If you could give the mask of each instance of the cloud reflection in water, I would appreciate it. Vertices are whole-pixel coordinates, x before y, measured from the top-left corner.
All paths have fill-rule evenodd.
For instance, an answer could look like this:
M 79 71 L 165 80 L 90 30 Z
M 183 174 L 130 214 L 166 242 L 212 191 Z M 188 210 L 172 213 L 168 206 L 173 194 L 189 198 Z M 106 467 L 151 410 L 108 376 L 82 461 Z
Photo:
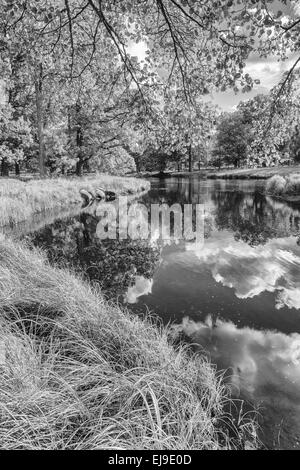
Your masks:
M 294 237 L 270 240 L 266 245 L 252 247 L 241 241 L 234 241 L 230 235 L 223 232 L 224 238 L 215 237 L 205 241 L 204 247 L 194 253 L 200 262 L 208 266 L 211 271 L 213 278 L 224 286 L 234 289 L 236 297 L 240 299 L 252 298 L 266 291 L 276 293 L 275 306 L 278 309 L 285 307 L 300 309 L 300 250 Z M 193 251 L 193 246 L 187 245 L 187 251 Z
M 199 348 L 207 352 L 214 363 L 221 369 L 230 369 L 228 379 L 233 391 L 261 406 L 261 412 L 269 427 L 269 437 L 274 436 L 275 430 L 280 428 L 282 432 L 281 439 L 289 441 L 285 446 L 298 447 L 300 443 L 300 335 L 296 333 L 289 335 L 273 331 L 261 331 L 248 328 L 237 328 L 233 323 L 220 320 L 213 321 L 208 317 L 205 322 L 194 322 L 188 318 L 184 318 L 181 325 L 177 326 L 178 330 L 183 332 L 194 344 L 198 344 Z

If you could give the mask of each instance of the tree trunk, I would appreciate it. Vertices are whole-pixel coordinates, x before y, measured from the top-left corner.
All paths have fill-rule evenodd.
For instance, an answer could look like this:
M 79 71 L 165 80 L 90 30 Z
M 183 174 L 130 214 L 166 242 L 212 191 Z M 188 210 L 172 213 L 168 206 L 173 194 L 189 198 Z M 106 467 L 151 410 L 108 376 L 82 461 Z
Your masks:
M 189 157 L 189 161 L 188 159 L 189 165 L 189 172 L 192 172 L 193 170 L 193 164 L 192 149 L 191 145 L 189 145 L 188 155 Z
M 141 169 L 140 160 L 139 154 L 138 156 L 134 158 L 136 167 L 136 172 L 139 173 L 140 173 Z
M 82 176 L 83 172 L 84 160 L 82 151 L 83 141 L 83 136 L 82 132 L 81 127 L 78 127 L 77 132 L 76 139 L 76 143 L 78 150 L 78 160 L 76 164 L 76 175 L 78 176 Z
M 20 166 L 19 162 L 15 162 L 15 175 L 18 176 L 20 175 Z
M 83 175 L 83 160 L 81 159 L 79 159 L 76 164 L 76 175 L 80 177 Z
M 9 175 L 9 166 L 8 161 L 4 158 L 1 163 L 1 176 L 8 177 Z
M 43 177 L 46 175 L 45 160 L 45 156 L 44 133 L 44 127 L 43 104 L 43 74 L 42 63 L 39 66 L 39 71 L 38 76 L 35 81 L 36 106 L 37 120 L 37 131 L 39 150 L 39 164 L 40 176 Z
M 80 116 L 81 105 L 79 101 L 76 104 L 76 120 L 77 128 L 76 135 L 77 157 L 78 159 L 76 165 L 76 175 L 81 177 L 83 174 L 84 161 L 85 161 L 82 148 L 83 146 L 83 133 Z

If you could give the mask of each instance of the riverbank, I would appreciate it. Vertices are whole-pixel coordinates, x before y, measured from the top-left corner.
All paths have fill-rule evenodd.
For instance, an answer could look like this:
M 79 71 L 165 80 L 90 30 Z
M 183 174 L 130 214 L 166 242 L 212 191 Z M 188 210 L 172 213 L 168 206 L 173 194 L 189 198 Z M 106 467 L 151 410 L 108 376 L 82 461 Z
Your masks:
M 266 179 L 270 178 L 275 175 L 288 176 L 298 172 L 300 173 L 300 165 L 292 165 L 294 166 L 282 167 L 283 166 L 265 168 L 243 169 L 221 170 L 213 172 L 208 172 L 206 175 L 207 178 L 212 179 Z
M 46 211 L 63 209 L 74 204 L 80 204 L 82 201 L 79 191 L 82 187 L 91 191 L 100 186 L 108 190 L 114 191 L 118 194 L 126 194 L 130 195 L 141 192 L 150 188 L 150 183 L 146 180 L 128 177 L 119 177 L 100 174 L 89 178 L 64 178 L 36 180 L 31 180 L 27 182 L 21 181 L 17 179 L 0 178 L 0 226 L 13 225 L 22 222 L 31 218 L 35 215 Z
M 4 449 L 204 449 L 243 448 L 249 431 L 253 431 L 253 421 L 235 423 L 226 411 L 230 403 L 227 390 L 212 366 L 202 357 L 191 356 L 185 347 L 172 345 L 170 331 L 162 327 L 149 318 L 142 320 L 117 306 L 106 302 L 102 294 L 69 272 L 51 267 L 42 254 L 0 236 L 0 299 L 1 319 L 0 342 L 1 346 L 0 405 L 0 446 Z
M 293 165 L 291 166 L 283 166 L 263 168 L 247 168 L 237 169 L 215 170 L 207 169 L 195 170 L 191 172 L 187 171 L 168 171 L 164 173 L 150 172 L 146 172 L 133 175 L 144 178 L 156 177 L 160 178 L 175 177 L 189 177 L 196 176 L 211 179 L 261 179 L 265 180 L 270 178 L 275 175 L 287 176 L 300 172 L 300 165 Z

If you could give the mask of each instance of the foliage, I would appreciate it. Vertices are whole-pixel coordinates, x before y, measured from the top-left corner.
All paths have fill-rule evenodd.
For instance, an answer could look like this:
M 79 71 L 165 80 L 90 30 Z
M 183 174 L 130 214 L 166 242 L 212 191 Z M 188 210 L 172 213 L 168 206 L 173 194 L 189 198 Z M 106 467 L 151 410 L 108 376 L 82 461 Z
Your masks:
M 239 166 L 246 161 L 247 155 L 247 143 L 249 139 L 249 130 L 247 125 L 243 121 L 243 114 L 239 111 L 223 114 L 220 119 L 216 131 L 216 136 L 215 145 L 213 151 L 213 156 L 216 162 L 220 161 L 228 165 L 234 165 L 235 167 Z
M 273 195 L 284 196 L 300 196 L 300 174 L 294 174 L 283 177 L 276 175 L 269 179 L 267 185 L 267 192 Z
M 297 124 L 293 133 L 292 132 L 289 151 L 290 149 L 291 158 L 297 162 L 300 162 L 300 134 L 299 125 Z
M 300 174 L 293 174 L 295 175 L 291 175 L 286 178 L 286 186 L 284 190 L 284 193 L 288 195 L 295 195 L 300 196 Z
M 1 72 L 6 83 L 7 101 L 13 109 L 15 121 L 21 116 L 30 123 L 34 143 L 26 157 L 31 163 L 37 159 L 42 176 L 46 171 L 46 165 L 58 172 L 76 168 L 78 174 L 91 167 L 106 166 L 105 160 L 118 160 L 119 153 L 130 147 L 129 154 L 138 162 L 137 148 L 131 146 L 129 130 L 135 121 L 141 124 L 143 137 L 153 143 L 156 155 L 168 155 L 177 161 L 179 154 L 192 160 L 191 154 L 197 155 L 198 145 L 205 151 L 205 126 L 210 120 L 210 110 L 205 108 L 200 98 L 213 90 L 240 89 L 246 92 L 252 89 L 254 81 L 244 70 L 247 59 L 252 52 L 264 56 L 275 54 L 284 59 L 288 51 L 298 52 L 299 21 L 294 18 L 292 12 L 280 11 L 280 3 L 285 7 L 286 0 L 279 1 L 275 11 L 270 10 L 270 1 L 258 0 L 242 6 L 240 0 L 199 2 L 180 0 L 111 1 L 78 0 L 22 1 L 1 0 L 0 42 L 1 46 Z M 145 56 L 142 60 L 130 54 L 133 42 L 145 47 Z M 280 85 L 279 94 L 290 83 L 296 69 L 296 62 Z M 253 154 L 261 152 L 260 144 L 253 143 Z M 2 154 L 7 151 L 11 161 L 14 157 L 3 147 Z M 162 143 L 166 135 L 167 150 Z M 268 150 L 269 142 L 263 150 Z
M 6 104 L 2 104 L 0 108 L 0 162 L 5 162 L 8 164 L 21 162 L 25 157 L 32 143 L 32 137 L 29 123 L 22 117 L 14 118 L 12 107 Z
M 299 127 L 300 117 L 299 96 L 300 85 L 299 72 L 295 73 L 292 80 L 291 78 L 288 86 L 279 96 L 282 84 L 277 85 L 266 95 L 257 95 L 252 99 L 239 103 L 237 111 L 226 116 L 227 128 L 224 124 L 224 119 L 221 115 L 217 132 L 214 153 L 217 163 L 225 163 L 237 161 L 235 153 L 243 155 L 242 160 L 248 167 L 275 166 L 279 164 L 285 164 L 297 159 L 299 147 Z
M 279 175 L 275 175 L 267 181 L 267 185 L 266 188 L 268 193 L 270 193 L 280 195 L 282 194 L 285 188 L 286 184 L 286 179 L 282 176 Z

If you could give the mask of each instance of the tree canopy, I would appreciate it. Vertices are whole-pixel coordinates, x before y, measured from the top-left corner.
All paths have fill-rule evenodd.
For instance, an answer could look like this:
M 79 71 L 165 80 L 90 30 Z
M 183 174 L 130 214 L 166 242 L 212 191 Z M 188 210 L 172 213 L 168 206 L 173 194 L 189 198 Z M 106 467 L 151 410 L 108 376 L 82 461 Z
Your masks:
M 203 98 L 212 91 L 239 90 L 250 91 L 256 81 L 245 71 L 246 61 L 252 53 L 264 57 L 276 55 L 283 60 L 292 54 L 295 58 L 293 64 L 272 96 L 273 102 L 268 116 L 280 113 L 284 100 L 289 101 L 287 90 L 291 89 L 298 64 L 300 21 L 293 11 L 291 1 L 277 0 L 275 9 L 270 0 L 251 0 L 251 2 L 216 0 L 201 2 L 194 0 L 32 0 L 0 0 L 1 13 L 0 26 L 0 65 L 6 92 L 6 101 L 1 106 L 3 115 L 11 116 L 13 124 L 24 128 L 20 133 L 21 140 L 10 153 L 12 136 L 2 137 L 0 158 L 3 172 L 8 164 L 24 162 L 32 168 L 38 167 L 42 176 L 47 170 L 64 172 L 74 167 L 79 175 L 85 167 L 108 168 L 130 168 L 141 158 L 141 152 L 148 156 L 153 148 L 156 153 L 175 160 L 189 152 L 190 163 L 192 153 L 205 144 L 210 122 L 215 122 L 215 112 Z M 135 57 L 132 52 L 134 44 L 142 45 L 145 52 L 144 57 Z

